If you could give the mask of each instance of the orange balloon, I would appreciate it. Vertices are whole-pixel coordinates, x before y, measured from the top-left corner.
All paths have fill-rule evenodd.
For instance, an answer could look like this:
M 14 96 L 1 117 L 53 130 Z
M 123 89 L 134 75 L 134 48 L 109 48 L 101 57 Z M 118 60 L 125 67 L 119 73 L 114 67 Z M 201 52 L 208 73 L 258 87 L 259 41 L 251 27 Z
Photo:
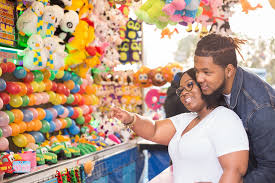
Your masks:
M 88 85 L 85 90 L 86 93 L 89 94 L 95 94 L 96 92 L 96 85 Z
M 85 104 L 87 105 L 91 105 L 92 103 L 92 97 L 93 96 L 87 95 L 85 99 Z
M 38 108 L 36 109 L 38 113 L 38 118 L 39 120 L 43 120 L 45 118 L 46 114 L 45 110 L 41 108 Z
M 27 130 L 25 130 L 30 132 L 31 130 L 32 132 L 35 127 L 35 122 L 33 121 L 28 122 L 26 123 L 27 127 Z
M 67 80 L 69 81 L 65 81 L 64 84 L 69 90 L 71 90 L 75 87 L 75 83 L 71 80 Z
M 46 91 L 50 91 L 52 87 L 52 81 L 48 79 L 46 79 L 45 81 L 44 79 L 45 89 Z
M 67 121 L 65 119 L 59 118 L 60 121 L 62 125 L 61 124 L 61 129 L 62 129 L 66 128 L 67 124 Z
M 50 78 L 51 76 L 51 72 L 49 70 L 45 70 L 42 72 L 44 76 L 44 81 Z
M 15 124 L 19 126 L 20 130 L 19 134 L 20 133 L 24 133 L 26 131 L 27 127 L 26 123 L 22 121 L 18 122 L 15 122 Z
M 33 131 L 39 131 L 42 127 L 42 122 L 39 120 L 34 120 L 35 125 L 33 129 Z
M 79 107 L 74 107 L 74 109 L 76 109 L 79 113 L 79 117 L 82 116 L 83 116 L 83 110 Z
M 22 134 L 27 138 L 28 144 L 31 143 L 35 143 L 35 138 L 30 134 L 26 133 Z
M 21 82 L 17 82 L 18 85 L 21 89 L 21 93 L 20 91 L 19 95 L 22 96 L 26 95 L 27 91 L 27 88 L 25 84 Z
M 20 128 L 16 123 L 12 123 L 8 125 L 12 128 L 12 136 L 17 136 L 20 132 Z
M 30 94 L 29 96 L 28 94 L 29 100 L 29 104 L 27 105 L 31 106 L 35 105 L 36 99 L 34 94 Z
M 67 98 L 64 94 L 60 94 L 60 95 L 62 99 L 62 100 L 61 104 L 65 104 L 67 100 Z
M 22 121 L 24 116 L 22 111 L 18 109 L 12 109 L 11 111 L 14 115 L 14 122 L 21 122 Z

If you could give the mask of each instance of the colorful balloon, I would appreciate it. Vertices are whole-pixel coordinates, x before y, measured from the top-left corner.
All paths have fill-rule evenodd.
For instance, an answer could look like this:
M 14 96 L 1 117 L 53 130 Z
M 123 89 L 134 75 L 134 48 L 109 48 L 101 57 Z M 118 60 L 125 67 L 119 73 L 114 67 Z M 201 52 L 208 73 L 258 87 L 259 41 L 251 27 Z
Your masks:
M 31 135 L 35 138 L 35 142 L 37 143 L 41 143 L 45 141 L 45 139 L 44 135 L 40 132 L 30 132 Z
M 42 71 L 42 72 L 44 76 L 44 82 L 45 80 L 50 78 L 52 74 L 51 71 L 47 70 L 46 70 Z
M 8 114 L 2 111 L 0 111 L 0 126 L 7 126 L 8 125 L 10 120 Z
M 52 89 L 52 85 L 53 85 L 51 80 L 47 79 L 45 81 L 44 79 L 45 89 L 46 91 L 50 91 Z
M 67 99 L 66 103 L 68 104 L 72 104 L 73 103 L 75 99 L 74 100 L 74 96 L 75 95 L 71 94 L 67 97 Z
M 14 122 L 19 122 L 23 121 L 23 119 L 24 115 L 22 111 L 18 109 L 12 109 L 11 111 L 14 115 Z
M 59 117 L 64 118 L 66 118 L 69 114 L 69 110 L 65 107 L 64 106 L 64 110 L 63 114 L 59 115 Z
M 80 125 L 83 125 L 85 121 L 85 118 L 83 116 L 79 116 L 81 117 L 76 118 L 76 123 Z
M 16 67 L 14 63 L 12 62 L 8 62 L 6 63 L 7 67 L 7 72 L 11 73 L 15 71 Z
M 56 73 L 56 71 L 51 70 L 50 73 L 51 71 L 51 75 L 49 79 L 51 80 L 51 81 L 55 79 Z
M 56 73 L 55 78 L 60 79 L 64 76 L 64 71 L 60 70 Z
M 10 98 L 10 96 L 6 93 L 0 93 L 0 97 L 5 105 L 8 104 L 9 104 Z
M 23 103 L 22 104 L 23 107 L 28 106 L 28 105 L 30 101 L 28 96 L 26 95 L 24 96 L 22 96 Z
M 25 83 L 29 83 L 33 81 L 34 81 L 34 74 L 31 72 L 27 72 L 25 78 L 23 78 L 23 80 Z
M 66 128 L 69 128 L 72 124 L 72 119 L 71 119 L 67 117 L 67 118 L 64 119 L 67 121 L 67 125 Z
M 16 146 L 21 147 L 26 147 L 28 143 L 28 141 L 26 137 L 27 136 L 25 136 L 21 134 L 18 135 L 13 137 L 12 136 L 12 140 Z
M 20 94 L 20 89 L 19 85 L 14 82 L 6 82 L 7 86 L 6 87 L 6 91 L 11 94 L 14 95 L 18 94 L 19 92 Z
M 45 118 L 46 114 L 45 110 L 41 108 L 36 108 L 36 109 L 38 113 L 38 118 L 39 120 L 43 120 Z
M 66 71 L 64 71 L 64 74 L 62 78 L 63 81 L 67 81 L 71 79 L 72 75 L 70 72 Z
M 35 81 L 34 81 L 30 83 L 32 87 L 33 91 L 33 92 L 37 92 L 39 87 L 39 84 Z
M 41 121 L 37 119 L 38 120 L 34 120 L 35 125 L 33 129 L 35 131 L 39 131 L 42 127 L 42 122 Z
M 2 98 L 0 98 L 0 111 L 2 109 L 4 104 Z
M 9 123 L 14 122 L 15 117 L 14 116 L 13 112 L 9 111 L 4 111 L 9 117 Z
M 28 144 L 31 143 L 35 143 L 35 139 L 31 134 L 25 133 L 23 134 L 27 139 Z
M 29 104 L 27 105 L 31 106 L 35 105 L 36 101 L 36 98 L 34 94 L 29 94 L 31 95 L 28 95 L 29 100 Z
M 35 128 L 35 122 L 33 121 L 29 121 L 31 122 L 26 123 L 27 127 L 26 131 L 30 132 L 34 130 Z
M 2 70 L 2 73 L 6 73 L 8 69 L 7 64 L 5 63 L 1 63 L 0 66 Z
M 27 94 L 28 90 L 27 86 L 23 83 L 21 82 L 17 82 L 18 86 L 19 85 L 21 92 L 17 95 L 23 96 Z
M 15 107 L 15 108 L 19 107 L 23 104 L 23 100 L 22 100 L 21 96 L 17 95 L 11 95 L 9 104 L 13 107 Z
M 43 73 L 39 70 L 34 70 L 36 71 L 32 71 L 34 75 L 34 81 L 39 82 L 43 81 L 44 77 Z
M 34 92 L 33 89 L 32 85 L 29 83 L 25 83 L 25 84 L 27 88 L 27 93 L 25 94 L 29 95 L 33 93 Z
M 23 110 L 22 111 L 24 116 L 23 119 L 24 122 L 29 122 L 33 120 L 33 114 L 31 110 L 25 109 Z
M 6 88 L 6 83 L 4 79 L 0 78 L 0 91 L 4 91 Z
M 20 128 L 16 123 L 12 123 L 8 125 L 11 127 L 12 131 L 12 135 L 10 136 L 15 136 L 19 134 L 20 132 Z
M 49 132 L 50 128 L 50 125 L 48 121 L 44 120 L 40 121 L 42 122 L 42 129 L 41 127 L 40 132 L 45 133 Z
M 8 137 L 12 135 L 12 128 L 8 125 L 6 126 L 0 127 L 2 132 L 2 136 L 4 137 Z
M 48 121 L 48 122 L 53 120 L 53 115 L 50 110 L 46 109 L 45 112 L 46 112 L 46 116 L 45 116 L 44 120 Z
M 69 81 L 65 81 L 64 84 L 69 90 L 71 90 L 75 87 L 75 83 L 71 80 L 67 80 Z
M 61 129 L 62 125 L 61 121 L 57 119 L 55 119 L 54 122 L 56 126 L 55 131 L 57 131 Z
M 19 126 L 19 133 L 24 133 L 27 129 L 27 123 L 26 123 L 22 121 L 18 122 L 15 122 L 15 124 Z
M 22 67 L 18 67 L 13 71 L 13 75 L 18 79 L 22 79 L 26 77 L 27 73 L 27 71 Z
M 9 142 L 7 138 L 3 137 L 1 137 L 0 140 L 0 151 L 5 151 L 9 149 Z
M 49 132 L 51 133 L 55 131 L 56 127 L 56 125 L 54 121 L 50 121 L 49 124 L 50 124 L 50 128 Z

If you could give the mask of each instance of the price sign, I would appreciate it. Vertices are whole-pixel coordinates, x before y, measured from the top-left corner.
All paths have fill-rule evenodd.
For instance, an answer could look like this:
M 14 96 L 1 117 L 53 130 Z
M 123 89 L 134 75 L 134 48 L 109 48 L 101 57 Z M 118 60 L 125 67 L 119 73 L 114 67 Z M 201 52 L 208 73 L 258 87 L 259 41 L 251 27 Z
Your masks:
M 14 173 L 26 173 L 31 171 L 31 165 L 30 161 L 14 161 L 13 164 Z
M 15 2 L 10 1 L 6 0 L 0 0 L 0 44 L 2 44 L 14 47 L 15 45 L 16 47 L 15 28 Z

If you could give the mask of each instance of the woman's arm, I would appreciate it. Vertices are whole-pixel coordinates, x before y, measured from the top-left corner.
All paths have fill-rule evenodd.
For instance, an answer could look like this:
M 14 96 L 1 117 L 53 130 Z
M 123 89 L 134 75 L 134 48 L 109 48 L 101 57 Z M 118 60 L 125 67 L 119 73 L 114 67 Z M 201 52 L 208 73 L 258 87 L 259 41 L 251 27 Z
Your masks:
M 245 174 L 247 170 L 248 163 L 249 153 L 247 150 L 244 150 L 240 151 L 234 152 L 227 154 L 223 155 L 219 157 L 219 161 L 222 167 L 223 171 L 223 173 L 220 179 L 219 183 L 243 183 L 242 178 Z
M 131 123 L 135 120 L 133 124 L 132 129 L 136 134 L 146 139 L 160 144 L 167 145 L 168 145 L 170 141 L 174 135 L 176 131 L 176 130 L 171 120 L 168 119 L 156 121 L 154 124 L 153 120 L 146 118 L 137 114 L 131 113 L 127 111 L 123 110 L 119 108 L 113 108 L 110 113 L 110 117 L 114 117 L 118 119 L 123 123 L 126 124 Z

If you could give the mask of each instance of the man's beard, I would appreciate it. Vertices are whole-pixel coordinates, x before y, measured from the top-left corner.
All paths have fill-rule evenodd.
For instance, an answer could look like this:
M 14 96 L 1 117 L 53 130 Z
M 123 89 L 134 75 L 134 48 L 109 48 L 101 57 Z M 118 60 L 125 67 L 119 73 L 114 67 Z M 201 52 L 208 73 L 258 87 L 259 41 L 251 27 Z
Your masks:
M 204 99 L 207 104 L 214 104 L 215 107 L 220 106 L 226 106 L 226 103 L 224 99 L 223 92 L 225 88 L 225 78 L 224 78 L 222 83 L 212 94 L 206 95 L 202 93 L 202 95 L 203 101 Z M 212 109 L 212 106 L 211 107 Z

